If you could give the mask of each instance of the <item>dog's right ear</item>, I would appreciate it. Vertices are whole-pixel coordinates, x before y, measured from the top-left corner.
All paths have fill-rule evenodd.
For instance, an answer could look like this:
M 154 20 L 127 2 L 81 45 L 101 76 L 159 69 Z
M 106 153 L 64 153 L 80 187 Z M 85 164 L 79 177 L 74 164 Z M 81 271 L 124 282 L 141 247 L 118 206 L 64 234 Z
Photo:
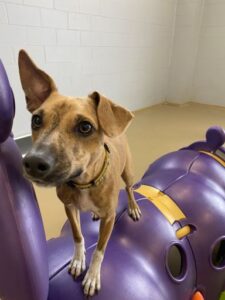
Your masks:
M 38 108 L 49 96 L 52 92 L 57 90 L 54 82 L 50 76 L 43 71 L 38 68 L 24 50 L 20 50 L 19 55 L 18 64 L 19 62 L 19 70 L 22 87 L 25 93 L 26 100 L 27 104 L 27 108 L 31 113 Z

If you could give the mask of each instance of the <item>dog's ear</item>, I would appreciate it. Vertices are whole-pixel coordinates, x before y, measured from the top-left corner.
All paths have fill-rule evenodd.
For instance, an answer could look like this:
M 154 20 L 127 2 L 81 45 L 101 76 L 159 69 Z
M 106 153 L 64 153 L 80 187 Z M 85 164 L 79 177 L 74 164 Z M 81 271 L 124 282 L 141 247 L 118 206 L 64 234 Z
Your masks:
M 48 97 L 52 92 L 57 90 L 54 82 L 48 74 L 38 68 L 24 50 L 20 50 L 19 54 L 19 58 L 18 60 L 20 77 L 23 90 L 24 90 L 27 104 L 27 108 L 31 113 L 40 106 Z
M 97 114 L 100 125 L 103 131 L 106 135 L 110 137 L 114 137 L 119 135 L 121 134 L 126 130 L 134 116 L 131 112 L 122 107 L 118 105 L 117 105 L 105 97 L 101 95 L 97 92 L 93 92 L 89 97 L 94 100 L 97 106 Z

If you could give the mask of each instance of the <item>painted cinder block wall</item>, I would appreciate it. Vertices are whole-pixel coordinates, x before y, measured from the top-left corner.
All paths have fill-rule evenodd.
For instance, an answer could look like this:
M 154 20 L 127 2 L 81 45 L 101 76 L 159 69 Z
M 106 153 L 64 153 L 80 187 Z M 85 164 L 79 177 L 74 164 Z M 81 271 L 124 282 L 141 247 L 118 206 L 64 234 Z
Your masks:
M 177 103 L 182 103 L 193 100 L 193 82 L 198 54 L 200 33 L 202 24 L 202 18 L 205 0 L 179 0 L 177 4 L 175 25 L 174 28 L 174 34 L 172 54 L 171 62 L 168 81 L 167 101 Z
M 199 38 L 199 46 L 194 77 L 193 80 L 193 98 L 198 100 L 200 102 L 204 103 L 220 105 L 225 107 L 225 0 L 205 0 L 205 4 L 202 19 L 202 25 Z
M 167 102 L 184 103 L 188 101 L 192 101 L 209 104 L 225 106 L 225 0 L 178 0 L 176 14 L 175 29 L 170 69 L 168 81 Z
M 132 110 L 139 109 L 165 100 L 167 87 L 173 37 L 173 31 L 176 7 L 176 0 L 30 0 L 0 0 L 0 56 L 3 61 L 9 76 L 15 95 L 17 110 L 13 131 L 16 137 L 22 136 L 30 133 L 30 117 L 26 110 L 24 96 L 22 92 L 18 75 L 17 58 L 19 49 L 23 48 L 27 50 L 39 66 L 52 75 L 56 82 L 60 92 L 69 95 L 86 95 L 93 90 L 97 90 Z
M 164 101 L 179 103 L 192 101 L 225 106 L 225 0 L 219 0 L 62 0 L 0 0 L 0 56 L 7 70 L 15 94 L 17 111 L 13 130 L 16 138 L 30 133 L 30 117 L 26 110 L 24 99 L 18 75 L 17 56 L 20 48 L 25 48 L 39 65 L 54 77 L 60 92 L 70 95 L 86 95 L 93 90 L 97 90 L 132 110 L 143 108 Z

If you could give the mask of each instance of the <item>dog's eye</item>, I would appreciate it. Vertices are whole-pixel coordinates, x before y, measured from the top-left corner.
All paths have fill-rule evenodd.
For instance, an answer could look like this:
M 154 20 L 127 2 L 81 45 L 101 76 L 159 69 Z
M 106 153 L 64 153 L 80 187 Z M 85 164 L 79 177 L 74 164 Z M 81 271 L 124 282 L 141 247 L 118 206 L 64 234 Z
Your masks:
M 42 119 L 41 116 L 37 115 L 33 115 L 32 118 L 32 129 L 36 129 L 41 127 L 42 123 Z
M 86 121 L 81 122 L 79 123 L 77 128 L 79 133 L 85 136 L 89 135 L 91 134 L 93 130 L 93 126 L 88 122 Z

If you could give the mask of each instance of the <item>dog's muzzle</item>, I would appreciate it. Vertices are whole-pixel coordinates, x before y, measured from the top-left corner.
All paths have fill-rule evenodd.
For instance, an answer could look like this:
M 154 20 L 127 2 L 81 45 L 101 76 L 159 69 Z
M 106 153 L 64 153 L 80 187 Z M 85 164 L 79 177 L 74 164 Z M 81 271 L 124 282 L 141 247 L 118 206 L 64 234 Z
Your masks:
M 24 157 L 23 162 L 23 166 L 25 171 L 27 175 L 33 177 L 31 178 L 43 179 L 49 175 L 54 167 L 55 163 L 53 156 L 45 152 L 41 151 L 32 151 L 32 150 Z

